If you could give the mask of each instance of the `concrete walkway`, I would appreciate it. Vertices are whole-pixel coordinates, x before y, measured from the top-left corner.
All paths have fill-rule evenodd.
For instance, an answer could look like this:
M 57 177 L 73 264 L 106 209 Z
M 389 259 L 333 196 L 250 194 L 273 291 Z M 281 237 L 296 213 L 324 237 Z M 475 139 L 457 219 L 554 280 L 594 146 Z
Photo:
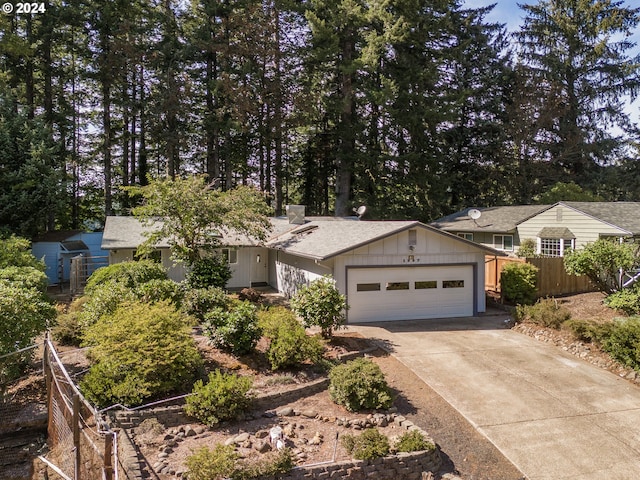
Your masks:
M 554 347 L 504 328 L 507 315 L 489 315 L 479 318 L 391 322 L 353 326 L 348 328 L 376 341 L 412 370 L 456 409 L 497 447 L 530 480 L 559 480 L 563 479 L 600 480 L 606 479 L 627 480 L 640 480 L 640 388 L 613 374 L 589 364 Z

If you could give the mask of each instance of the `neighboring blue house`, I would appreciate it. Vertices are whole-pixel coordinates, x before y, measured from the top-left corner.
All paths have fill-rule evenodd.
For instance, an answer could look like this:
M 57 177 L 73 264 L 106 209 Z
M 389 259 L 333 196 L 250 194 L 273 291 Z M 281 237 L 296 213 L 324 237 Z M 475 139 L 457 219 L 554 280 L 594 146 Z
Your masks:
M 72 258 L 81 255 L 88 257 L 104 257 L 103 262 L 98 262 L 101 266 L 107 264 L 108 251 L 101 249 L 103 232 L 86 232 L 75 230 L 77 231 L 56 231 L 47 233 L 34 240 L 32 246 L 32 252 L 35 257 L 44 261 L 46 266 L 46 274 L 51 284 L 55 284 L 70 281 L 70 266 Z

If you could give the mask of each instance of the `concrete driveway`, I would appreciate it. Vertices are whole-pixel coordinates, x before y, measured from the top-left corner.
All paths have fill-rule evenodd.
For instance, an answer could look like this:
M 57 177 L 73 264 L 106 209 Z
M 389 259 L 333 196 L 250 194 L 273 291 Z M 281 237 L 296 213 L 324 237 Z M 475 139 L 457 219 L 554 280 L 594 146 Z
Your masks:
M 391 322 L 352 326 L 348 328 L 376 341 L 412 370 L 456 409 L 497 447 L 529 479 L 640 480 L 640 389 L 627 381 L 552 347 L 503 327 L 508 315 L 496 314 L 476 318 Z

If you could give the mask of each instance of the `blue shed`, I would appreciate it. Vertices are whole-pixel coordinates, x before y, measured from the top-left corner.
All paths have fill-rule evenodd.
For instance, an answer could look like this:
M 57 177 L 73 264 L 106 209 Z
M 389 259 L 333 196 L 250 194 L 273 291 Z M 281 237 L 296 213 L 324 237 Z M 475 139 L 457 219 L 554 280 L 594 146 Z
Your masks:
M 71 259 L 79 255 L 90 257 L 108 257 L 108 252 L 101 249 L 102 232 L 86 232 L 75 230 L 77 231 L 59 231 L 49 232 L 34 240 L 32 247 L 32 252 L 36 258 L 41 259 L 45 262 L 47 276 L 51 284 L 55 284 L 70 281 L 70 269 Z

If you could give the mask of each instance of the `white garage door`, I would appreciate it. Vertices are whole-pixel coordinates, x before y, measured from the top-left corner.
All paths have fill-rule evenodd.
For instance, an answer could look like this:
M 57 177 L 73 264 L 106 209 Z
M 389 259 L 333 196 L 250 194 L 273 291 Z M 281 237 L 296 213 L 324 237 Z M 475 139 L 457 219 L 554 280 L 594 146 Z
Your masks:
M 348 323 L 470 316 L 473 315 L 474 290 L 473 279 L 473 267 L 469 265 L 452 266 L 357 268 L 349 268 L 347 273 L 348 285 Z

